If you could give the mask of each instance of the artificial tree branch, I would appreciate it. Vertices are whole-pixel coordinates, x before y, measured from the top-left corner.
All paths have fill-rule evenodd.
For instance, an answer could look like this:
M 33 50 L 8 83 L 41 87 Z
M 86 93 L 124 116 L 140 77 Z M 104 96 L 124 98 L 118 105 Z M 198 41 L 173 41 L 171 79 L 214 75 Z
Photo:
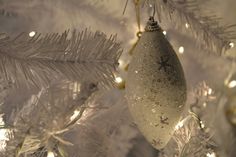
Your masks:
M 61 34 L 49 34 L 43 37 L 39 34 L 31 38 L 28 35 L 22 34 L 13 39 L 7 37 L 0 39 L 0 71 L 3 79 L 12 81 L 17 85 L 23 83 L 33 85 L 40 87 L 47 87 L 53 79 L 57 79 L 63 77 L 73 81 L 82 80 L 87 79 L 85 80 L 97 81 L 106 86 L 112 85 L 113 79 L 113 72 L 118 64 L 118 60 L 121 54 L 120 44 L 116 42 L 115 36 L 111 36 L 107 39 L 105 34 L 99 32 L 93 33 L 87 30 L 79 32 L 73 31 L 70 35 L 68 30 Z
M 61 84 L 42 91 L 36 96 L 32 96 L 32 99 L 27 102 L 20 110 L 16 112 L 13 117 L 13 121 L 14 127 L 12 128 L 13 132 L 13 136 L 7 143 L 7 148 L 6 153 L 9 157 L 13 157 L 15 155 L 19 156 L 28 154 L 28 155 L 36 153 L 41 150 L 40 148 L 44 147 L 46 148 L 52 145 L 56 147 L 58 143 L 70 145 L 70 142 L 63 140 L 63 134 L 71 129 L 75 126 L 77 121 L 83 116 L 83 113 L 86 108 L 85 104 L 94 92 L 98 89 L 96 84 L 89 82 L 85 82 L 81 84 L 76 97 L 74 97 L 75 92 L 69 92 L 75 89 L 70 89 L 70 83 L 66 83 L 63 87 Z M 80 114 L 72 120 L 71 117 L 75 110 L 79 110 Z
M 218 55 L 222 55 L 226 50 L 230 48 L 230 43 L 236 39 L 236 33 L 232 29 L 235 25 L 223 25 L 223 26 L 218 23 L 220 18 L 215 15 L 205 15 L 201 8 L 201 4 L 199 1 L 193 0 L 177 1 L 179 0 L 141 0 L 143 5 L 145 2 L 150 8 L 150 5 L 154 5 L 157 9 L 157 14 L 159 21 L 165 20 L 169 20 L 175 23 L 174 27 L 181 28 L 183 30 L 190 29 L 193 35 L 200 47 L 204 49 L 214 53 Z

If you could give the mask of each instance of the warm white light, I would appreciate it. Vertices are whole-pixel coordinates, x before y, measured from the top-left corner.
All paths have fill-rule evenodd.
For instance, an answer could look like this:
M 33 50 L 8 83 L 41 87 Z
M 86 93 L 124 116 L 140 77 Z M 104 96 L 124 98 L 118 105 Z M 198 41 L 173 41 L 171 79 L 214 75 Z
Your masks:
M 184 125 L 184 120 L 182 121 L 180 121 L 175 127 L 176 131 L 177 130 L 183 127 Z
M 190 26 L 187 22 L 185 25 L 186 28 L 189 28 Z
M 204 96 L 208 96 L 208 91 L 206 90 L 204 90 Z
M 163 31 L 163 34 L 166 35 L 168 33 L 165 31 Z
M 54 153 L 50 151 L 49 153 L 48 151 L 47 157 L 55 157 Z
M 73 114 L 70 118 L 71 121 L 75 119 L 80 113 L 80 111 L 79 110 L 75 110 Z
M 235 46 L 233 42 L 232 42 L 228 45 L 232 48 Z
M 216 155 L 213 151 L 212 153 L 207 153 L 206 156 L 209 157 L 216 157 Z
M 184 53 L 184 47 L 182 46 L 180 47 L 179 48 L 179 53 L 182 54 Z
M 236 80 L 232 80 L 234 81 L 231 81 L 228 85 L 229 88 L 233 88 L 236 87 Z
M 123 67 L 124 65 L 124 61 L 120 59 L 118 62 L 120 67 Z
M 205 126 L 203 122 L 204 121 L 200 121 L 200 125 L 202 129 L 206 127 Z
M 116 83 L 120 83 L 124 80 L 120 77 L 116 77 L 115 80 Z
M 211 95 L 213 91 L 210 87 L 208 90 L 208 94 Z
M 31 31 L 29 34 L 30 37 L 34 37 L 36 33 L 35 31 Z

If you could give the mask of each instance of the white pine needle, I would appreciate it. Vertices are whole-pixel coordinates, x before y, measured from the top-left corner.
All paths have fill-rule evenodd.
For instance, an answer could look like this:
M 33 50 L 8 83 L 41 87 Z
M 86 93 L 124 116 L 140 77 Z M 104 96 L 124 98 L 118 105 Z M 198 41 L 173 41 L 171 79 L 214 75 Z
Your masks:
M 204 15 L 201 9 L 199 2 L 195 0 L 187 0 L 183 2 L 180 2 L 172 0 L 142 0 L 141 2 L 149 4 L 147 5 L 154 4 L 156 7 L 157 13 L 159 20 L 169 20 L 176 23 L 176 26 L 181 28 L 186 29 L 186 23 L 189 30 L 190 29 L 193 35 L 200 47 L 216 54 L 220 55 L 230 48 L 230 44 L 232 40 L 236 39 L 236 34 L 231 29 L 236 25 L 230 25 L 220 26 L 219 22 L 220 18 L 215 15 Z
M 113 72 L 118 62 L 121 52 L 120 44 L 116 42 L 116 36 L 110 36 L 110 38 L 106 38 L 106 35 L 100 32 L 93 33 L 86 30 L 79 32 L 73 31 L 71 36 L 69 39 L 69 31 L 66 31 L 62 34 L 48 34 L 43 37 L 39 34 L 29 38 L 28 34 L 21 34 L 13 39 L 8 37 L 4 38 L 0 38 L 0 73 L 5 80 L 9 80 L 13 82 L 17 85 L 19 85 L 23 83 L 38 86 L 38 87 L 47 86 L 51 80 L 63 77 L 73 81 L 83 80 L 85 79 L 94 82 L 99 82 L 105 86 L 111 86 L 114 79 Z

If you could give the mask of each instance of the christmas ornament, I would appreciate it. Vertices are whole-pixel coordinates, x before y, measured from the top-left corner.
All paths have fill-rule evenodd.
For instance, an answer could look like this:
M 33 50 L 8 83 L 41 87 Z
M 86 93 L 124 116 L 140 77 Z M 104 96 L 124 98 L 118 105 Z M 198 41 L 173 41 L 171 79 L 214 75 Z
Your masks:
M 160 149 L 166 145 L 172 136 L 175 127 L 180 118 L 186 99 L 186 84 L 184 74 L 179 60 L 172 47 L 165 37 L 162 30 L 152 16 L 150 18 L 144 31 L 135 49 L 133 58 L 129 66 L 126 87 L 126 93 L 129 109 L 134 120 L 140 130 L 145 137 L 155 148 Z

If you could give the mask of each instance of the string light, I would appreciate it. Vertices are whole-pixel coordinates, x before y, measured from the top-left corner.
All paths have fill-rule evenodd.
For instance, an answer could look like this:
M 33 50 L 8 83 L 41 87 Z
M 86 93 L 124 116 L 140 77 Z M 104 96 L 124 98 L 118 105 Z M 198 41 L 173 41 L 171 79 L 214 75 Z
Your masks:
M 182 46 L 180 46 L 178 51 L 179 51 L 180 54 L 183 54 L 184 52 L 184 47 Z
M 185 26 L 187 29 L 191 26 L 187 23 L 186 22 Z
M 206 127 L 205 126 L 203 122 L 204 121 L 200 121 L 200 126 L 202 129 Z
M 211 95 L 213 91 L 210 87 L 208 90 L 208 95 Z
M 124 80 L 120 77 L 116 77 L 115 80 L 116 83 L 120 83 Z
M 49 153 L 48 151 L 47 157 L 55 157 L 54 153 L 50 151 Z
M 122 67 L 124 65 L 124 61 L 120 59 L 118 62 L 119 62 L 119 66 Z
M 119 88 L 117 89 L 124 90 L 125 88 L 125 80 L 122 80 L 124 79 L 118 76 L 116 76 L 115 78 L 116 86 Z
M 123 59 L 119 59 L 118 64 L 119 62 L 119 66 L 117 66 L 121 69 L 125 69 L 125 67 L 126 65 L 124 60 Z
M 232 49 L 234 47 L 234 43 L 232 42 L 230 42 L 229 45 Z
M 213 151 L 212 153 L 207 153 L 206 156 L 209 157 L 216 157 L 216 155 Z
M 236 87 L 236 80 L 232 80 L 228 85 L 229 88 L 233 88 Z
M 72 121 L 80 114 L 80 111 L 79 110 L 75 110 L 73 114 L 70 118 L 71 122 Z
M 166 35 L 168 33 L 165 31 L 163 31 L 163 34 Z
M 35 31 L 31 31 L 29 34 L 30 37 L 34 37 L 36 34 L 36 32 Z
M 183 127 L 186 121 L 188 121 L 189 117 L 190 116 L 188 116 L 183 119 L 184 120 L 179 121 L 175 127 L 175 130 L 177 130 Z
M 182 121 L 181 121 L 175 126 L 175 130 L 177 130 L 183 127 L 184 126 L 184 122 Z

